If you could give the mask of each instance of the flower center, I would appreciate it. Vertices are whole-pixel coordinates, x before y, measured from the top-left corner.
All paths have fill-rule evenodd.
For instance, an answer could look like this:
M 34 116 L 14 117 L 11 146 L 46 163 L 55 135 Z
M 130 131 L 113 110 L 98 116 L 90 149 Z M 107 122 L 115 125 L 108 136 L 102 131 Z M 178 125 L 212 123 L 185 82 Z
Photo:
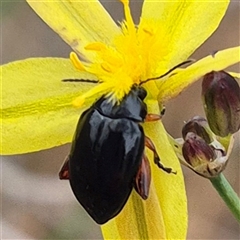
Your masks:
M 154 64 L 150 64 L 148 47 L 154 44 L 154 39 L 155 33 L 149 28 L 145 28 L 137 29 L 133 21 L 130 10 L 128 0 L 119 0 L 123 3 L 125 16 L 125 21 L 121 23 L 122 32 L 113 39 L 112 46 L 108 46 L 100 42 L 89 43 L 84 49 L 95 52 L 95 60 L 91 63 L 82 63 L 77 57 L 76 53 L 71 53 L 70 58 L 75 66 L 80 70 L 90 72 L 98 77 L 100 84 L 85 94 L 81 96 L 74 101 L 74 105 L 79 106 L 84 102 L 84 99 L 97 94 L 104 94 L 111 95 L 113 102 L 119 102 L 127 94 L 128 94 L 134 84 L 140 85 L 142 79 L 143 81 L 152 75 Z

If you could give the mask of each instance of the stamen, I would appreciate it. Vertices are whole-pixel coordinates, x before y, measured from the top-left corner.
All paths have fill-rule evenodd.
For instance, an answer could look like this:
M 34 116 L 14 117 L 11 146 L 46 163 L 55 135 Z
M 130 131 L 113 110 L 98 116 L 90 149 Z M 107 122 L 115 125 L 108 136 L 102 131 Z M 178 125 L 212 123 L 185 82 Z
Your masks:
M 102 84 L 100 84 L 93 88 L 89 91 L 76 98 L 73 102 L 73 105 L 76 107 L 81 107 L 87 99 L 94 98 L 95 100 L 97 96 L 98 97 L 106 94 L 110 92 L 111 92 L 112 86 L 108 84 L 100 83 Z
M 147 34 L 151 36 L 153 36 L 153 31 L 149 29 L 145 28 L 143 28 L 143 31 Z
M 100 42 L 95 42 L 90 44 L 86 45 L 88 46 L 83 47 L 87 50 L 99 51 L 106 50 L 107 46 L 106 48 L 106 45 Z
M 107 62 L 103 62 L 101 65 L 102 69 L 110 73 L 113 72 L 112 69 L 111 64 L 110 66 Z
M 129 6 L 129 0 L 120 0 L 120 3 L 121 1 L 124 7 L 124 10 L 126 22 L 128 29 L 128 30 L 131 34 L 135 34 L 136 32 L 134 21 L 133 21 L 131 13 Z
M 70 55 L 70 59 L 72 63 L 75 67 L 76 68 L 81 71 L 86 71 L 84 66 L 79 59 L 76 53 L 75 52 L 71 52 Z
M 84 104 L 85 100 L 86 99 L 81 96 L 78 97 L 72 102 L 73 106 L 78 107 L 78 108 L 82 106 Z

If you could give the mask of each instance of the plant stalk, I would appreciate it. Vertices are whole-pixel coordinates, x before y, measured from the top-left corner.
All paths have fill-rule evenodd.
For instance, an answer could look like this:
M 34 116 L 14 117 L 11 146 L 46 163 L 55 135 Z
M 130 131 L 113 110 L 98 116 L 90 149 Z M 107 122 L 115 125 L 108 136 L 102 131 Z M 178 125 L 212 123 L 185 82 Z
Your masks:
M 215 177 L 210 179 L 210 180 L 212 184 L 219 194 L 230 210 L 239 223 L 240 221 L 240 200 L 238 196 L 222 173 Z

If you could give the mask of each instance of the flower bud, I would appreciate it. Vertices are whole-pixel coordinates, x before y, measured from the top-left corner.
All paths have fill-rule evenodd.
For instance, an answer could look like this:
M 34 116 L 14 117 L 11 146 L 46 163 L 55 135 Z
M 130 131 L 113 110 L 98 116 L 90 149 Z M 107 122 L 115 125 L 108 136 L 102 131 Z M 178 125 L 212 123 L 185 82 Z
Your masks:
M 182 129 L 182 133 L 183 139 L 185 139 L 187 134 L 190 132 L 194 133 L 200 137 L 205 140 L 205 142 L 209 144 L 213 141 L 212 134 L 213 134 L 210 129 L 206 119 L 202 117 L 198 116 L 195 116 L 186 123 Z
M 191 132 L 188 132 L 185 137 L 185 141 L 182 145 L 182 154 L 183 158 L 178 154 L 177 154 L 182 164 L 188 167 L 198 174 L 204 177 L 209 178 L 215 177 L 224 170 L 227 164 L 229 156 L 231 149 L 229 149 L 228 153 L 225 152 L 225 148 L 216 140 L 215 140 L 209 144 L 206 143 L 206 141 L 195 133 Z
M 189 163 L 192 167 L 196 167 L 205 163 L 211 162 L 216 158 L 214 150 L 200 137 L 194 133 L 193 132 L 189 132 L 185 137 L 185 141 L 182 148 L 182 153 L 187 163 Z
M 227 73 L 223 71 L 216 72 L 214 71 L 205 75 L 203 79 L 202 86 L 202 96 L 204 104 L 205 111 L 208 122 L 211 129 L 216 135 L 223 137 L 227 136 L 228 134 L 232 134 L 238 131 L 240 127 L 240 89 L 238 84 L 236 80 L 232 76 Z

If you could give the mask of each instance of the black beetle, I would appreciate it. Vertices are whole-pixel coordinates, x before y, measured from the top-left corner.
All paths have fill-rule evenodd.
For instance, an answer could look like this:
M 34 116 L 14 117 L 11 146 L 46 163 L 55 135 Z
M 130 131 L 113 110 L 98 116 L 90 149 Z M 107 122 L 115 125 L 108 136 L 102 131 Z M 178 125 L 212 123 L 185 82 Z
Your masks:
M 113 104 L 109 97 L 103 96 L 81 115 L 77 127 L 70 152 L 61 169 L 59 175 L 60 179 L 69 179 L 71 187 L 77 199 L 94 220 L 99 224 L 103 224 L 117 215 L 123 208 L 133 188 L 134 188 L 143 199 L 147 199 L 149 191 L 151 176 L 149 161 L 144 153 L 145 146 L 154 152 L 154 161 L 157 166 L 168 173 L 174 173 L 171 168 L 166 168 L 160 163 L 160 159 L 152 142 L 149 138 L 145 136 L 141 123 L 145 121 L 152 121 L 159 120 L 161 116 L 153 114 L 147 114 L 147 107 L 144 101 L 147 94 L 146 90 L 140 86 L 141 84 L 151 80 L 156 80 L 165 76 L 182 65 L 190 62 L 193 60 L 187 60 L 171 69 L 167 72 L 159 77 L 147 79 L 139 85 L 134 84 L 128 95 L 127 93 L 120 103 Z M 83 79 L 65 79 L 64 82 L 86 82 L 95 83 L 98 81 Z
M 170 173 L 171 169 L 163 167 L 159 162 L 159 158 L 153 145 L 149 139 L 145 137 L 142 126 L 138 123 L 144 122 L 147 115 L 147 106 L 143 101 L 147 94 L 146 90 L 140 86 L 134 85 L 130 92 L 124 97 L 120 104 L 113 105 L 109 98 L 102 97 L 81 115 L 77 127 L 72 145 L 71 151 L 59 174 L 61 179 L 69 179 L 73 191 L 77 199 L 94 220 L 99 224 L 103 224 L 118 214 L 124 206 L 134 186 L 143 199 L 147 199 L 150 181 L 150 169 L 148 161 L 144 153 L 144 149 L 145 143 L 154 153 L 154 161 L 161 168 Z M 150 115 L 149 120 L 156 120 L 155 115 Z

